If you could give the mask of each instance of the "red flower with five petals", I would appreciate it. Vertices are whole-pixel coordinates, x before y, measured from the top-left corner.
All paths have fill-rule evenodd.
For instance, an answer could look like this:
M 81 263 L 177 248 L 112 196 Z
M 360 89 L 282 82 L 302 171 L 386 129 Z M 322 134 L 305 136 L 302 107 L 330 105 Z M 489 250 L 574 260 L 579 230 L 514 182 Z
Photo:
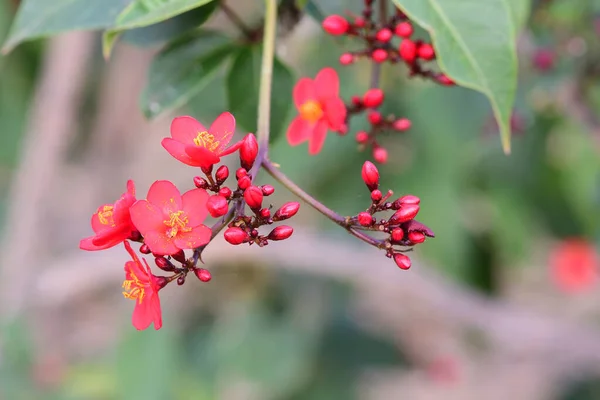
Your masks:
M 208 130 L 199 122 L 195 119 L 189 116 L 178 117 L 173 120 L 171 126 L 171 138 L 164 138 L 161 143 L 164 148 L 176 159 L 190 166 L 207 168 L 219 162 L 221 157 L 232 153 L 239 149 L 242 143 L 241 141 L 226 149 L 233 136 L 235 129 L 235 118 L 228 112 L 224 112 L 214 121 Z
M 172 255 L 183 249 L 192 249 L 203 245 L 209 242 L 212 234 L 211 229 L 202 224 L 208 213 L 206 205 L 209 195 L 204 189 L 193 189 L 181 195 L 178 189 L 171 182 L 162 180 L 154 182 L 149 190 L 146 200 L 138 200 L 130 209 L 131 217 L 134 224 L 144 237 L 144 242 L 152 252 L 158 255 Z
M 125 290 L 123 294 L 125 298 L 131 299 L 136 301 L 135 307 L 132 317 L 132 323 L 135 328 L 139 330 L 143 330 L 149 327 L 153 321 L 155 330 L 161 329 L 162 323 L 162 319 L 160 301 L 158 291 L 167 284 L 166 278 L 154 276 L 144 258 L 142 264 L 136 254 L 126 240 L 124 245 L 134 261 L 127 261 L 125 265 L 125 279 L 122 286 Z
M 298 81 L 293 92 L 293 98 L 299 114 L 291 123 L 287 132 L 288 144 L 295 146 L 305 141 L 309 140 L 309 154 L 313 155 L 319 153 L 323 146 L 328 130 L 338 131 L 342 128 L 346 117 L 346 107 L 339 95 L 339 79 L 336 71 L 331 68 L 324 68 L 316 75 L 315 79 L 303 78 Z
M 131 236 L 137 229 L 133 224 L 130 215 L 130 206 L 136 202 L 135 193 L 135 186 L 133 180 L 127 181 L 127 192 L 122 195 L 120 199 L 113 204 L 106 204 L 99 207 L 96 213 L 92 217 L 91 224 L 96 236 L 85 238 L 80 241 L 80 249 L 91 251 L 107 249 L 120 243 Z

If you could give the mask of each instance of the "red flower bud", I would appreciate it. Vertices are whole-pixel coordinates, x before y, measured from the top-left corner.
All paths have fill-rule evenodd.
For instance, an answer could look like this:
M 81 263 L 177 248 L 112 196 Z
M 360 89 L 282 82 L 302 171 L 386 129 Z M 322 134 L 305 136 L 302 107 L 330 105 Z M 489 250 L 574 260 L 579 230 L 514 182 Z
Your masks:
M 395 26 L 395 34 L 400 37 L 403 38 L 408 38 L 413 34 L 414 30 L 412 24 L 409 22 L 401 22 Z
M 251 186 L 244 190 L 244 199 L 249 207 L 254 210 L 256 209 L 260 209 L 262 205 L 263 198 L 263 194 L 261 189 L 255 186 Z
M 200 281 L 204 282 L 208 282 L 210 281 L 212 277 L 210 272 L 206 269 L 202 268 L 193 269 L 196 276 Z
M 365 107 L 374 108 L 380 106 L 384 99 L 384 91 L 378 88 L 374 89 L 370 89 L 364 94 L 363 98 L 363 102 Z
M 412 195 L 405 195 L 398 199 L 398 201 L 401 205 L 408 204 L 420 204 L 420 198 L 416 196 Z
M 205 189 L 209 186 L 207 181 L 203 178 L 198 176 L 195 176 L 193 179 L 194 184 L 197 188 L 201 189 Z
M 358 223 L 362 226 L 363 226 L 367 227 L 372 225 L 374 221 L 373 220 L 373 216 L 367 212 L 360 212 L 357 216 Z
M 229 170 L 227 166 L 225 165 L 221 165 L 217 170 L 215 174 L 216 181 L 217 185 L 221 185 L 229 176 Z
M 407 270 L 410 269 L 411 265 L 411 261 L 409 257 L 401 253 L 397 253 L 395 254 L 394 255 L 394 260 L 398 267 L 403 270 Z
M 227 229 L 224 233 L 224 237 L 227 242 L 233 245 L 237 245 L 241 244 L 245 242 L 250 238 L 246 231 L 238 227 L 232 227 Z
M 417 231 L 422 233 L 426 236 L 431 237 L 435 237 L 435 235 L 433 231 L 428 227 L 424 224 L 413 219 L 409 221 L 402 226 L 405 231 L 410 232 Z
M 416 244 L 421 243 L 425 241 L 426 237 L 422 232 L 417 231 L 413 231 L 408 233 L 408 238 L 412 243 Z
M 219 195 L 213 195 L 208 198 L 206 205 L 207 209 L 212 217 L 216 218 L 220 217 L 224 215 L 228 212 L 228 203 L 227 199 L 223 196 Z
M 362 144 L 367 142 L 369 138 L 369 136 L 367 132 L 363 131 L 359 131 L 356 135 L 356 140 L 357 142 Z
M 231 189 L 227 187 L 224 187 L 219 190 L 218 194 L 228 199 L 231 197 L 232 193 Z
M 140 253 L 145 254 L 149 254 L 152 252 L 146 244 L 142 244 L 139 249 Z
M 247 176 L 242 176 L 238 181 L 238 187 L 243 190 L 247 189 L 252 183 L 251 179 Z
M 340 56 L 339 61 L 341 65 L 349 65 L 353 63 L 354 61 L 354 55 L 350 53 L 344 53 Z
M 409 39 L 404 39 L 401 43 L 399 47 L 399 53 L 401 58 L 408 63 L 411 64 L 415 61 L 417 54 L 417 47 L 415 43 Z
M 242 167 L 247 170 L 251 169 L 256 159 L 258 152 L 258 144 L 254 135 L 250 133 L 244 139 L 242 144 L 240 148 L 240 160 Z
M 376 40 L 377 40 L 384 43 L 389 41 L 392 38 L 393 34 L 391 30 L 387 28 L 386 28 L 379 30 L 376 34 Z
M 386 149 L 382 147 L 378 147 L 373 150 L 373 156 L 375 161 L 382 164 L 386 163 L 388 158 L 388 153 Z
M 406 118 L 402 118 L 397 120 L 393 122 L 393 128 L 398 131 L 405 131 L 411 128 L 411 121 Z
M 275 241 L 281 240 L 285 240 L 291 236 L 293 232 L 293 228 L 289 226 L 283 225 L 277 227 L 270 232 L 268 236 L 268 239 Z
M 245 177 L 248 175 L 248 171 L 247 170 L 243 168 L 240 168 L 236 170 L 236 179 L 239 180 L 243 177 Z
M 177 281 L 177 285 L 181 286 L 182 285 L 185 283 L 186 275 L 183 275 L 178 277 L 176 283 Z
M 419 57 L 427 61 L 432 60 L 435 58 L 435 52 L 433 46 L 427 43 L 423 43 L 418 47 L 418 51 L 417 52 Z
M 351 101 L 353 105 L 358 107 L 362 107 L 362 101 L 360 97 L 355 95 L 353 97 L 352 95 Z
M 542 72 L 546 72 L 550 70 L 554 67 L 555 61 L 555 54 L 553 50 L 549 49 L 541 48 L 534 52 L 532 61 L 533 65 L 538 71 Z
M 395 212 L 389 220 L 390 224 L 398 224 L 406 222 L 411 220 L 416 217 L 421 207 L 417 204 L 403 204 L 399 210 Z
M 277 210 L 273 217 L 273 221 L 279 221 L 291 218 L 298 212 L 300 205 L 298 202 L 288 202 L 283 205 L 279 210 Z
M 356 17 L 354 21 L 354 25 L 358 28 L 362 28 L 365 27 L 366 23 L 365 19 L 361 17 Z
M 322 23 L 323 29 L 328 33 L 335 36 L 342 35 L 348 31 L 350 24 L 346 19 L 341 16 L 337 15 L 331 15 L 324 19 Z
M 438 75 L 437 78 L 438 83 L 439 83 L 446 86 L 451 86 L 455 85 L 455 82 L 446 75 L 442 73 L 443 74 Z
M 164 257 L 160 256 L 155 258 L 155 262 L 156 266 L 162 270 L 169 272 L 172 272 L 176 270 L 172 264 Z
M 400 242 L 404 237 L 404 232 L 402 229 L 398 228 L 394 229 L 393 229 L 391 233 L 391 238 L 393 242 Z
M 181 263 L 185 263 L 186 261 L 185 253 L 184 250 L 180 250 L 176 253 L 171 255 L 172 258 Z
M 266 219 L 270 218 L 271 214 L 270 210 L 266 208 L 264 208 L 260 210 L 259 214 L 262 218 Z
M 383 62 L 387 59 L 388 55 L 388 51 L 384 49 L 377 49 L 372 52 L 371 56 L 374 61 L 378 63 L 382 63 Z
M 273 186 L 269 185 L 263 185 L 261 188 L 262 192 L 264 196 L 268 196 L 274 193 L 275 190 Z
M 371 124 L 376 125 L 380 124 L 382 120 L 382 116 L 380 112 L 376 111 L 370 111 L 368 115 L 368 119 Z
M 201 169 L 206 175 L 210 175 L 212 173 L 214 165 L 212 164 L 206 167 L 201 167 Z
M 382 198 L 382 194 L 380 190 L 373 190 L 371 193 L 371 197 L 372 201 L 376 203 L 380 201 Z
M 374 164 L 367 160 L 363 165 L 361 173 L 362 178 L 365 183 L 371 192 L 372 191 L 378 188 L 380 176 L 377 168 Z

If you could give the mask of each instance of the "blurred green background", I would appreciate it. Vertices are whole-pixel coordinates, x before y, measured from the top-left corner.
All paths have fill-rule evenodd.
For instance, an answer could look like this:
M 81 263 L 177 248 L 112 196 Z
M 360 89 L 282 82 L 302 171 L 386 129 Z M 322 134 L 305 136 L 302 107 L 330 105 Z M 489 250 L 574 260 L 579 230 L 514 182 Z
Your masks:
M 584 86 L 584 103 L 594 117 L 600 109 L 600 88 L 596 71 L 600 55 L 597 1 L 535 1 L 530 22 L 519 43 L 520 73 L 512 156 L 503 155 L 488 103 L 482 95 L 466 89 L 442 87 L 426 81 L 407 79 L 404 67 L 383 67 L 382 85 L 387 95 L 383 111 L 412 119 L 410 132 L 384 134 L 383 142 L 390 154 L 388 164 L 380 167 L 383 188 L 421 197 L 420 219 L 437 234 L 415 250 L 415 265 L 410 272 L 400 271 L 380 253 L 369 253 L 373 262 L 357 269 L 367 280 L 326 272 L 348 262 L 325 251 L 316 255 L 324 265 L 295 269 L 294 238 L 262 249 L 252 248 L 253 259 L 244 255 L 211 265 L 211 251 L 238 251 L 222 246 L 207 250 L 207 266 L 215 276 L 208 286 L 190 281 L 185 288 L 169 287 L 163 297 L 165 326 L 159 331 L 136 332 L 129 321 L 132 304 L 120 298 L 119 277 L 115 274 L 95 285 L 84 264 L 53 272 L 51 266 L 69 266 L 80 238 L 91 233 L 87 224 L 96 204 L 111 201 L 123 191 L 125 179 L 134 178 L 142 195 L 154 179 L 173 179 L 190 189 L 193 172 L 179 166 L 163 153 L 158 140 L 168 134 L 168 117 L 141 123 L 138 96 L 119 76 L 144 75 L 157 46 L 138 48 L 124 40 L 109 63 L 102 59 L 99 34 L 95 36 L 75 129 L 57 176 L 40 207 L 44 225 L 39 227 L 45 244 L 36 254 L 21 254 L 22 265 L 1 263 L 1 269 L 24 269 L 28 302 L 15 317 L 2 320 L 3 349 L 0 359 L 0 398 L 5 399 L 374 399 L 496 399 L 510 385 L 518 399 L 600 399 L 599 364 L 547 371 L 543 368 L 553 354 L 519 353 L 494 344 L 481 326 L 473 333 L 466 317 L 457 322 L 453 316 L 454 299 L 442 291 L 422 297 L 440 300 L 432 305 L 420 305 L 418 295 L 407 296 L 375 286 L 385 278 L 369 280 L 383 269 L 399 280 L 422 269 L 462 296 L 456 300 L 505 305 L 588 331 L 589 346 L 600 342 L 598 288 L 574 296 L 561 293 L 548 276 L 548 254 L 556 243 L 568 237 L 582 237 L 596 244 L 600 238 L 600 185 L 599 129 L 561 98 L 572 81 Z M 305 146 L 290 148 L 282 135 L 272 144 L 271 157 L 291 179 L 340 214 L 353 215 L 367 206 L 370 198 L 359 176 L 362 163 L 372 155 L 357 151 L 352 133 L 367 127 L 363 115 L 353 119 L 348 136 L 329 135 L 323 153 L 309 158 Z M 0 222 L 16 211 L 8 195 L 18 175 L 36 87 L 40 83 L 49 41 L 26 42 L 0 61 Z M 335 65 L 343 47 L 353 43 L 324 35 L 314 21 L 307 16 L 280 42 L 279 55 L 297 77 L 314 75 L 325 66 Z M 361 254 L 370 251 L 305 206 L 296 230 L 299 242 L 308 239 L 340 241 L 337 254 Z M 226 109 L 225 69 L 176 113 L 192 115 L 207 123 Z M 363 94 L 369 84 L 370 65 L 363 62 L 339 69 L 343 98 Z M 93 283 L 73 298 L 42 299 L 50 276 L 66 287 Z M 68 208 L 77 203 L 70 179 L 82 179 L 95 191 L 78 212 Z M 0 35 L 5 36 L 15 15 L 16 1 L 0 1 Z M 260 20 L 261 7 L 237 0 L 235 7 L 250 26 Z M 319 1 L 325 14 L 359 8 L 361 2 Z M 551 49 L 553 65 L 543 70 L 533 62 L 540 48 Z M 237 32 L 220 13 L 208 23 L 233 35 Z M 271 266 L 273 251 L 290 252 L 288 267 Z M 98 110 L 117 98 L 130 98 L 127 110 Z M 274 205 L 292 199 L 278 184 Z M 108 141 L 92 136 L 102 134 L 102 123 L 114 131 Z M 548 346 L 569 353 L 569 341 Z M 120 272 L 124 260 L 101 267 Z M 4 235 L 10 236 L 13 227 L 1 223 Z M 0 289 L 10 291 L 11 281 L 3 280 Z M 497 374 L 494 384 L 480 378 Z M 516 383 L 515 375 L 530 377 Z M 274 183 L 262 174 L 259 181 Z

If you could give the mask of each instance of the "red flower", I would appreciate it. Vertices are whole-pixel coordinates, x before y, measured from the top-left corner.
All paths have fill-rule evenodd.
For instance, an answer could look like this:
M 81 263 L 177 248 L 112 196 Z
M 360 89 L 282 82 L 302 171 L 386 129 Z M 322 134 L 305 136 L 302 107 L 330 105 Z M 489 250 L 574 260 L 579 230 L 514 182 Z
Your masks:
M 134 224 L 144 237 L 144 242 L 154 254 L 161 255 L 173 255 L 183 249 L 191 249 L 208 243 L 211 237 L 211 229 L 202 224 L 208 213 L 206 205 L 209 195 L 204 189 L 193 189 L 181 195 L 178 189 L 170 181 L 155 181 L 150 188 L 146 200 L 138 200 L 131 208 L 131 217 Z
M 158 292 L 167 282 L 164 277 L 158 277 L 153 275 L 145 259 L 142 259 L 144 263 L 143 265 L 127 241 L 124 244 L 126 249 L 132 257 L 133 261 L 127 261 L 124 268 L 126 276 L 122 286 L 125 290 L 123 294 L 125 298 L 131 299 L 136 301 L 135 307 L 132 317 L 132 323 L 135 328 L 139 330 L 143 330 L 149 327 L 153 321 L 155 330 L 161 329 L 162 324 L 161 307 Z
M 137 231 L 131 220 L 130 213 L 130 206 L 136 201 L 134 181 L 130 180 L 127 183 L 127 192 L 122 195 L 120 199 L 113 204 L 106 204 L 99 207 L 96 213 L 92 216 L 91 225 L 96 235 L 80 240 L 80 249 L 91 251 L 107 249 L 120 243 L 131 236 L 132 232 Z
M 594 246 L 586 240 L 579 238 L 572 238 L 563 241 L 551 252 L 550 259 L 550 263 L 551 273 L 556 285 L 563 291 L 572 293 L 581 291 L 591 287 L 598 279 L 598 272 L 600 265 L 600 259 Z
M 214 121 L 208 130 L 199 122 L 195 119 L 189 116 L 178 117 L 173 120 L 171 126 L 171 138 L 164 138 L 161 143 L 164 148 L 176 159 L 190 166 L 207 168 L 219 162 L 221 157 L 235 152 L 241 145 L 241 141 L 230 147 L 226 148 L 233 136 L 235 129 L 235 120 L 232 114 L 228 112 L 224 112 Z
M 293 96 L 299 115 L 293 120 L 288 129 L 287 134 L 288 141 L 291 146 L 295 146 L 307 140 L 309 141 L 309 154 L 313 155 L 319 153 L 324 143 L 328 129 L 335 131 L 340 130 L 344 124 L 346 116 L 346 108 L 339 96 L 339 79 L 336 71 L 331 68 L 324 68 L 317 75 L 314 80 L 307 78 L 300 79 L 294 88 Z

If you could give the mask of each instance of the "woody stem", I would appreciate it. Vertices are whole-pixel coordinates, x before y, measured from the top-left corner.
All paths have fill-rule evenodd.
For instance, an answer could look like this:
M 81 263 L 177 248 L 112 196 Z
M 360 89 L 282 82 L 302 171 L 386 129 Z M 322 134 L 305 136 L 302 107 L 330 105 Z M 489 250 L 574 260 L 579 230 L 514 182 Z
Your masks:
M 260 165 L 262 158 L 266 157 L 268 152 L 270 128 L 271 90 L 272 86 L 273 62 L 274 58 L 277 18 L 277 0 L 265 0 L 266 8 L 263 42 L 263 49 L 261 67 L 257 129 L 257 139 L 259 148 L 263 153 L 258 155 L 257 164 Z

